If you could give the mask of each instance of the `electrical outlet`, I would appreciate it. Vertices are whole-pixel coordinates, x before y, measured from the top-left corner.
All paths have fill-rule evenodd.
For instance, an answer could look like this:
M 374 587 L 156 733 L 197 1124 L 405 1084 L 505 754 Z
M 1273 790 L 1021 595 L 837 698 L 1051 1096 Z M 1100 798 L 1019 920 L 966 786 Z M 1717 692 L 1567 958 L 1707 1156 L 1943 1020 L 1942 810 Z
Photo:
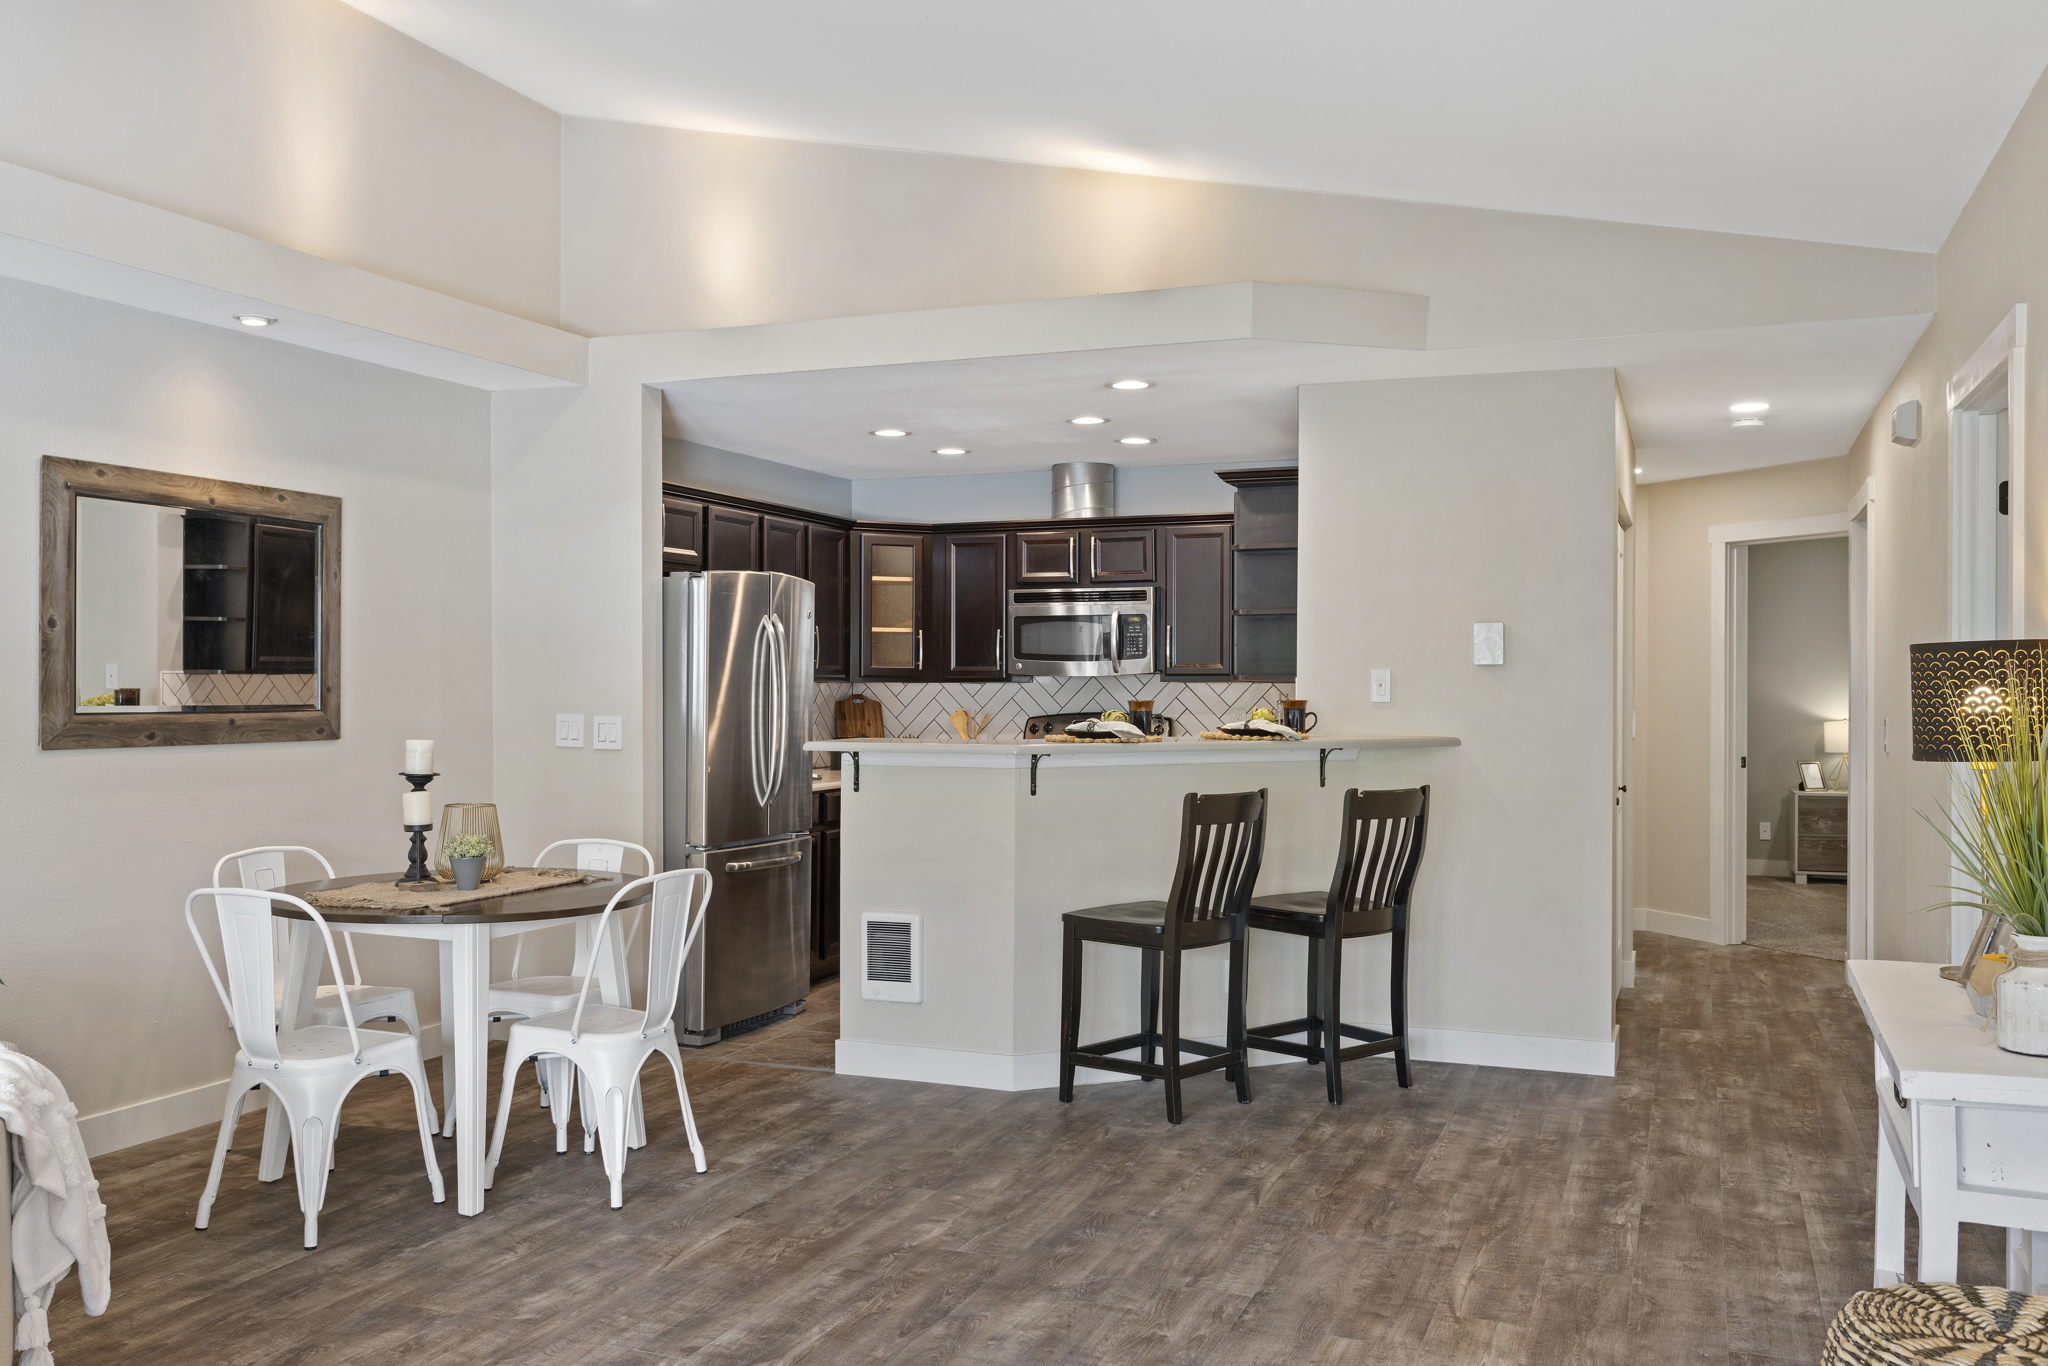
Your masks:
M 1372 669 L 1370 679 L 1370 700 L 1376 703 L 1386 703 L 1391 701 L 1391 669 Z
M 557 714 L 555 720 L 555 747 L 567 747 L 578 748 L 583 747 L 584 716 L 578 714 Z
M 1473 664 L 1480 666 L 1498 666 L 1505 664 L 1504 624 L 1500 622 L 1473 623 Z
M 119 667 L 117 663 L 108 663 L 105 667 L 105 681 L 104 686 L 106 690 L 111 691 L 119 688 Z
M 1758 839 L 1764 841 L 1769 841 L 1772 837 L 1772 824 L 1768 820 L 1758 823 Z
M 622 732 L 623 728 L 622 718 L 617 716 L 595 716 L 593 720 L 593 735 L 592 748 L 603 750 L 619 750 L 623 748 Z

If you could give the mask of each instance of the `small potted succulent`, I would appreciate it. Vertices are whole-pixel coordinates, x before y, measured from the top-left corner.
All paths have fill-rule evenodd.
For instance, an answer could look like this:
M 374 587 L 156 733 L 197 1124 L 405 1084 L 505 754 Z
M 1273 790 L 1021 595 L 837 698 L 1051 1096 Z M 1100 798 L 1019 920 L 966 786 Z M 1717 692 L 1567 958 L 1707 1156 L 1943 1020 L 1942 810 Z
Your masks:
M 486 860 L 495 852 L 492 842 L 484 836 L 466 833 L 449 835 L 443 850 L 454 876 L 457 889 L 465 891 L 475 890 L 480 884 Z

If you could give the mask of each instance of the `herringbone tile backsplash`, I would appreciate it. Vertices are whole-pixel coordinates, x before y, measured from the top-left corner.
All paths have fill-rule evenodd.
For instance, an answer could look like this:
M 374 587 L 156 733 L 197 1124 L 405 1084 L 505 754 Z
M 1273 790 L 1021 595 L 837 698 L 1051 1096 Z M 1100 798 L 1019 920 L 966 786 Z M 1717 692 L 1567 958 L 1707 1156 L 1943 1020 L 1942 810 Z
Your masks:
M 957 739 L 947 719 L 956 709 L 990 716 L 985 738 L 1021 739 L 1024 722 L 1031 715 L 1124 709 L 1131 699 L 1153 699 L 1157 715 L 1175 718 L 1181 735 L 1191 735 L 1230 720 L 1242 719 L 1252 707 L 1274 704 L 1291 693 L 1290 685 L 1244 682 L 1193 682 L 1163 679 L 1155 674 L 1117 677 L 1041 678 L 1001 683 L 970 683 L 822 682 L 816 685 L 811 732 L 813 739 L 834 738 L 834 703 L 857 691 L 880 702 L 889 738 Z

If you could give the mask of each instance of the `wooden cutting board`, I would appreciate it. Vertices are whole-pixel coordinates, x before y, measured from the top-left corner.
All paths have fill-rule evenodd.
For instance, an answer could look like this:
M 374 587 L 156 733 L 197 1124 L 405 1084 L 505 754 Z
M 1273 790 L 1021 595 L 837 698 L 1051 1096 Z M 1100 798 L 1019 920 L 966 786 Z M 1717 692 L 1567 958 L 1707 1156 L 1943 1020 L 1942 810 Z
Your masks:
M 882 738 L 884 734 L 883 713 L 878 700 L 857 693 L 837 701 L 834 710 L 836 738 Z

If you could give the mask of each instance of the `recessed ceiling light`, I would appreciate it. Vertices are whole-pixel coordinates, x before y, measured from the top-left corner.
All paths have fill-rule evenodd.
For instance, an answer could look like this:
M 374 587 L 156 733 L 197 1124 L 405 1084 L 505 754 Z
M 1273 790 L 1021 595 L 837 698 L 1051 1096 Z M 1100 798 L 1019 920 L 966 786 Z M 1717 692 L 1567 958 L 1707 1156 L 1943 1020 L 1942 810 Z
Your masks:
M 1141 390 L 1151 387 L 1150 382 L 1140 379 L 1128 378 L 1111 382 L 1107 387 L 1117 390 Z
M 1118 439 L 1118 444 L 1133 445 L 1142 445 L 1153 444 L 1154 439 L 1146 436 L 1127 436 Z
M 1642 466 L 1635 466 L 1633 473 L 1640 476 L 1644 471 Z
M 968 449 L 953 446 L 934 449 L 933 454 L 950 457 L 962 456 L 970 453 Z
M 1771 405 L 1767 402 L 1759 401 L 1746 401 L 1730 404 L 1729 411 L 1736 414 L 1752 414 L 1765 412 L 1769 410 Z
M 1087 415 L 1071 417 L 1068 422 L 1073 425 L 1099 425 L 1105 423 L 1109 420 L 1101 416 Z
M 874 429 L 869 434 L 873 436 L 887 438 L 898 438 L 910 435 L 909 430 L 885 427 L 880 429 Z
M 234 317 L 242 325 L 254 328 L 261 328 L 276 324 L 278 319 L 262 315 L 246 314 L 239 314 Z
M 1731 425 L 1736 428 L 1759 428 L 1765 425 L 1765 419 L 1758 416 L 1736 418 Z

